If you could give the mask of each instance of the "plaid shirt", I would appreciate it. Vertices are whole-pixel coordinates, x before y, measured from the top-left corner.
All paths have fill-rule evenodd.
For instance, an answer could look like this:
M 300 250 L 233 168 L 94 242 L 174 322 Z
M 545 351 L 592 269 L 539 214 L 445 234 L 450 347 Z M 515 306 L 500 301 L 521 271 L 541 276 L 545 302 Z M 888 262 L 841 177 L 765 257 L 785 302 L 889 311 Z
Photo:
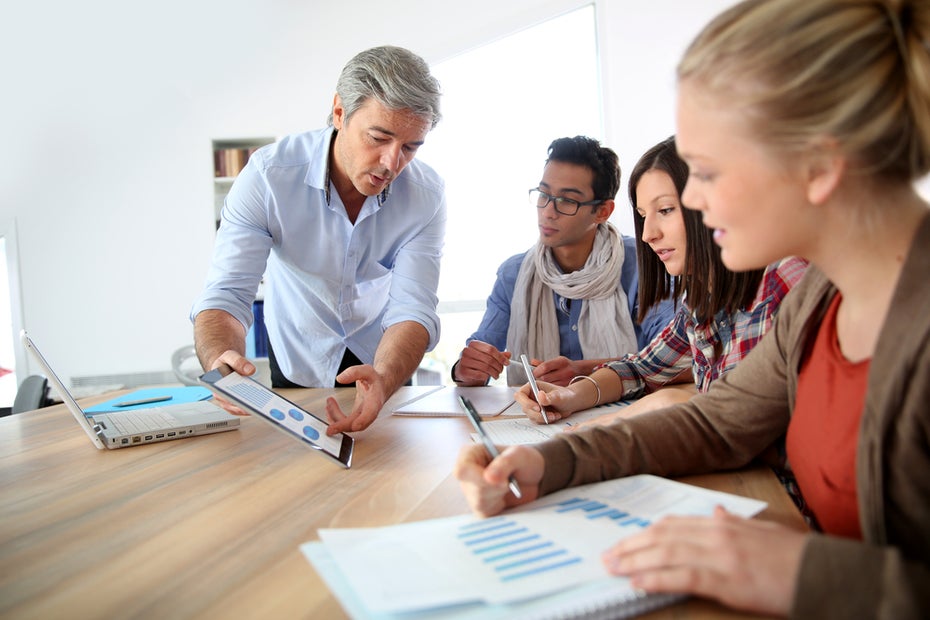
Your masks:
M 679 307 L 671 323 L 643 350 L 605 365 L 617 372 L 623 382 L 623 399 L 638 398 L 646 392 L 670 383 L 690 368 L 699 393 L 707 391 L 711 383 L 731 369 L 753 349 L 771 325 L 781 301 L 788 292 L 802 277 L 807 267 L 807 262 L 798 258 L 788 258 L 771 265 L 766 269 L 756 297 L 749 308 L 730 314 L 720 310 L 711 321 L 698 325 L 684 301 Z

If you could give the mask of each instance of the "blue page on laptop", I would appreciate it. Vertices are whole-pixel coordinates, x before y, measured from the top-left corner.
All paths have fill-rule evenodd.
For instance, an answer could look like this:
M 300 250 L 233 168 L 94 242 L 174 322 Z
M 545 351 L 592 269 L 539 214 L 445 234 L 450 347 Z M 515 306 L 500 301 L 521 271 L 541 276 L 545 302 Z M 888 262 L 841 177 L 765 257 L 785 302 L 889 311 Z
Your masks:
M 86 414 L 119 412 L 188 403 L 210 399 L 214 395 L 208 388 L 197 386 L 186 386 L 184 387 L 161 387 L 140 389 L 120 396 L 91 407 L 83 409 Z M 170 395 L 169 399 L 129 406 L 116 406 L 120 403 L 161 398 Z

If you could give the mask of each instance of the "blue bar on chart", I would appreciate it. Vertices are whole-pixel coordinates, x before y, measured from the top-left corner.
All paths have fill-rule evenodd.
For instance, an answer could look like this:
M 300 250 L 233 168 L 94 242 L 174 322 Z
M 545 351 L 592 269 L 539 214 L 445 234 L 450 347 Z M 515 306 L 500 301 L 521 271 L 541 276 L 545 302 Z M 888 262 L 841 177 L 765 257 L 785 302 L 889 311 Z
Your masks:
M 585 518 L 592 519 L 608 518 L 614 521 L 619 525 L 624 526 L 646 527 L 651 524 L 650 520 L 635 516 L 598 501 L 581 498 L 572 498 L 556 504 L 555 512 L 563 513 L 577 510 L 588 513 Z
M 459 529 L 458 537 L 473 554 L 494 570 L 501 582 L 510 582 L 555 570 L 581 562 L 581 558 L 523 526 L 506 517 L 497 517 L 463 526 Z

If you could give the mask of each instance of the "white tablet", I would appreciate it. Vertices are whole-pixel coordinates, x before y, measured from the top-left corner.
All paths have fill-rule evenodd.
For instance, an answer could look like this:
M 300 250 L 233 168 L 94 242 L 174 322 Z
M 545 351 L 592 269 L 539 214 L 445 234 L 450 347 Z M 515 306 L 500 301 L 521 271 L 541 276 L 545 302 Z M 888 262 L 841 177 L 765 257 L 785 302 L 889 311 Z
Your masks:
M 199 379 L 223 398 L 227 398 L 251 412 L 293 438 L 321 453 L 346 468 L 350 468 L 354 444 L 354 440 L 351 436 L 341 433 L 331 436 L 325 435 L 328 424 L 325 420 L 303 409 L 250 377 L 240 375 L 225 364 L 204 374 Z

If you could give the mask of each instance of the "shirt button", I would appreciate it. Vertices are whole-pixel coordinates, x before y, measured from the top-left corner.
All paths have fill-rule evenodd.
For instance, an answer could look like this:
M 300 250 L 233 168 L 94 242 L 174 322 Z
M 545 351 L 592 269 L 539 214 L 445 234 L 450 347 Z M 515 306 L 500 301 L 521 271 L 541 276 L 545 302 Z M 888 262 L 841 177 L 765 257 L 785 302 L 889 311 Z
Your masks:
M 572 331 L 577 332 L 578 328 L 576 323 L 575 325 L 572 325 L 571 328 Z

